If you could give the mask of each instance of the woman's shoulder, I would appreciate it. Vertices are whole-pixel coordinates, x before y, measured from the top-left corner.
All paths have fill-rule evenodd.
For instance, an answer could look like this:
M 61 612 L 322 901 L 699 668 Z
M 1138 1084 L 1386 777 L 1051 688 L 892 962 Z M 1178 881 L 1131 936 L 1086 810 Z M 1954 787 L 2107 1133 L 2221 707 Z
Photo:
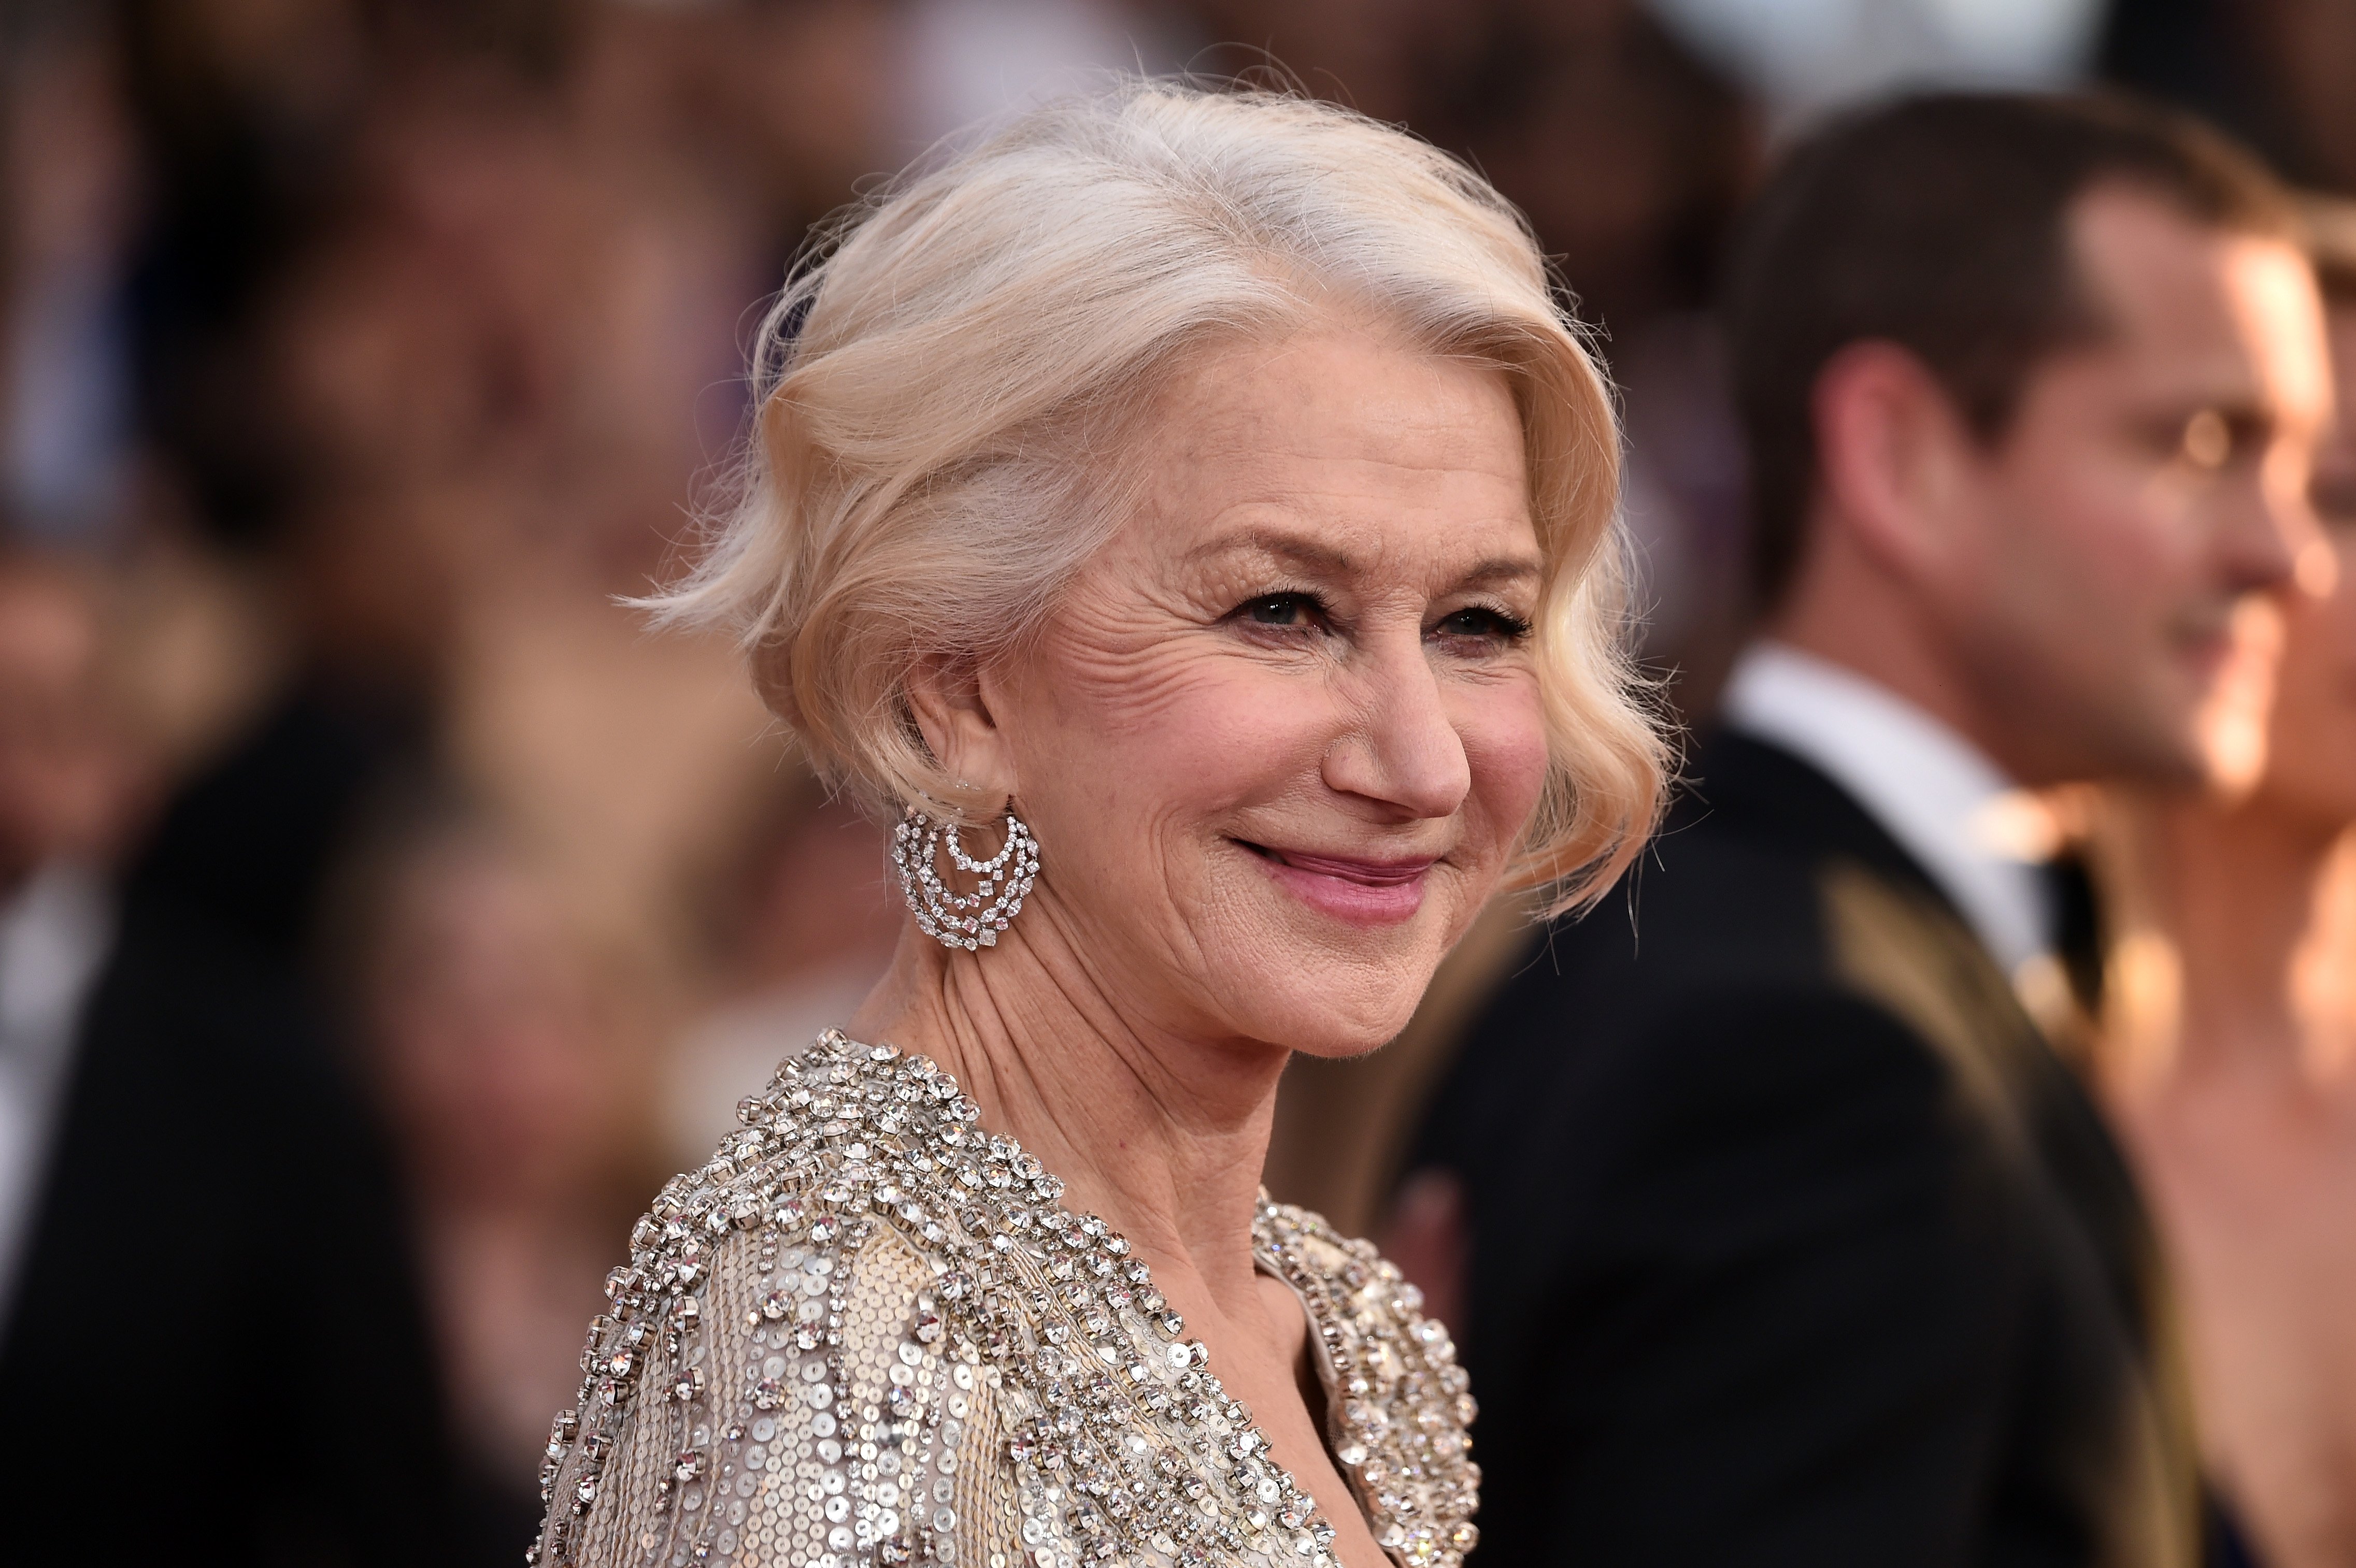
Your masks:
M 1423 1293 L 1367 1241 L 1342 1235 L 1316 1212 L 1262 1198 L 1255 1226 L 1255 1248 L 1305 1303 L 1326 1385 L 1341 1395 L 1330 1417 L 1336 1456 L 1355 1477 L 1378 1539 L 1411 1561 L 1448 1562 L 1474 1546 L 1479 1468 L 1470 1457 L 1468 1428 L 1478 1411 L 1443 1323 L 1423 1314 Z
M 1255 1248 L 1311 1305 L 1330 1352 L 1335 1342 L 1389 1353 L 1411 1351 L 1416 1377 L 1400 1369 L 1398 1388 L 1445 1410 L 1449 1423 L 1468 1425 L 1474 1417 L 1467 1374 L 1457 1364 L 1452 1339 L 1442 1322 L 1424 1315 L 1424 1293 L 1367 1240 L 1344 1235 L 1315 1211 L 1268 1200 L 1264 1193 L 1254 1228 Z
M 548 1515 L 535 1560 L 553 1564 L 743 1560 L 905 1562 L 924 1543 L 942 1563 L 956 1563 L 960 1515 L 994 1507 L 982 1455 L 1003 1443 L 991 1405 L 1000 1379 L 944 1306 L 961 1290 L 950 1231 L 889 1175 L 910 1150 L 896 1135 L 917 1100 L 958 1122 L 956 1091 L 932 1098 L 933 1075 L 910 1075 L 871 1102 L 876 1080 L 850 1072 L 849 1042 L 828 1036 L 739 1106 L 740 1129 L 723 1139 L 709 1163 L 670 1179 L 631 1231 L 629 1260 L 606 1277 L 609 1307 L 590 1327 L 578 1404 L 557 1418 L 541 1478 Z

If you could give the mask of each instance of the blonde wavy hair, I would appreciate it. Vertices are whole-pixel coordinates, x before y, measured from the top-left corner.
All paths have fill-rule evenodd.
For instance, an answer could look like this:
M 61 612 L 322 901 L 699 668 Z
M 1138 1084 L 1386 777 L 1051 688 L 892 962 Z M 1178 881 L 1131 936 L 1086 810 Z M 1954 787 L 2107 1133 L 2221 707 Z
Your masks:
M 1136 80 L 1026 112 L 976 146 L 884 187 L 841 221 L 793 274 L 763 323 L 755 364 L 757 420 L 732 503 L 713 518 L 700 565 L 653 604 L 667 621 L 731 627 L 747 649 L 758 688 L 825 776 L 884 807 L 909 802 L 963 815 L 985 806 L 936 765 L 915 720 L 906 682 L 919 660 L 1007 657 L 1052 611 L 1061 587 L 1128 517 L 1134 487 L 1122 433 L 1179 357 L 1235 335 L 1274 338 L 1336 316 L 1381 321 L 1419 350 L 1494 368 L 1512 385 L 1526 433 L 1533 513 L 1548 571 L 1534 630 L 1552 769 L 1511 871 L 1512 887 L 1549 889 L 1556 910 L 1598 898 L 1642 847 L 1663 797 L 1666 745 L 1627 656 L 1617 426 L 1611 395 L 1520 215 L 1481 177 L 1424 142 L 1339 108 L 1296 96 Z

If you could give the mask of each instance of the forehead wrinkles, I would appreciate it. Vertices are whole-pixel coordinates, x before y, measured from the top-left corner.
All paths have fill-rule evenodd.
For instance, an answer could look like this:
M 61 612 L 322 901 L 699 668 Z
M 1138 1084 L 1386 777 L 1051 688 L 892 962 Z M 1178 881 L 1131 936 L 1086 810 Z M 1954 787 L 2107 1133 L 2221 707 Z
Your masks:
M 1275 458 L 1300 464 L 1280 477 L 1299 478 L 1313 472 L 1320 485 L 1340 482 L 1387 486 L 1477 475 L 1526 485 L 1526 463 L 1517 411 L 1501 391 L 1498 405 L 1513 421 L 1500 432 L 1483 428 L 1492 410 L 1452 388 L 1419 398 L 1388 388 L 1384 395 L 1355 399 L 1336 395 L 1332 388 L 1304 388 L 1292 406 L 1277 406 L 1265 394 L 1291 389 L 1259 389 L 1235 402 L 1192 410 L 1149 430 L 1146 461 L 1191 477 L 1241 476 L 1258 460 Z
M 1469 427 L 1488 411 L 1504 411 L 1515 437 L 1513 461 L 1520 469 L 1523 421 L 1509 379 L 1502 369 L 1416 347 L 1393 324 L 1343 315 L 1269 338 L 1227 336 L 1202 345 L 1175 360 L 1154 394 L 1137 411 L 1136 434 L 1150 455 L 1195 461 L 1229 450 L 1313 451 L 1323 456 L 1355 455 L 1384 464 L 1404 464 L 1399 439 L 1419 440 Z
M 1128 522 L 1106 554 L 1206 573 L 1229 561 L 1238 573 L 1281 566 L 1337 575 L 1408 571 L 1420 579 L 1469 569 L 1496 555 L 1538 557 L 1520 410 L 1501 373 L 1405 347 L 1377 334 L 1308 331 L 1274 342 L 1230 342 L 1179 366 L 1130 425 Z M 1287 552 L 1288 540 L 1314 548 Z
M 1544 564 L 1526 518 L 1499 518 L 1496 527 L 1389 528 L 1355 521 L 1304 524 L 1281 512 L 1261 526 L 1248 520 L 1255 508 L 1246 507 L 1239 526 L 1219 531 L 1185 552 L 1180 565 L 1221 579 L 1243 579 L 1272 568 L 1303 572 L 1318 580 L 1440 593 L 1465 585 L 1498 589 L 1536 585 L 1543 577 Z
M 1222 431 L 1197 432 L 1154 468 L 1139 501 L 1188 562 L 1255 554 L 1337 572 L 1376 571 L 1404 554 L 1497 554 L 1515 530 L 1533 536 L 1527 486 L 1517 461 L 1510 468 L 1470 442 L 1435 443 L 1430 450 L 1380 450 L 1380 432 L 1302 432 L 1269 421 L 1257 431 L 1239 419 Z

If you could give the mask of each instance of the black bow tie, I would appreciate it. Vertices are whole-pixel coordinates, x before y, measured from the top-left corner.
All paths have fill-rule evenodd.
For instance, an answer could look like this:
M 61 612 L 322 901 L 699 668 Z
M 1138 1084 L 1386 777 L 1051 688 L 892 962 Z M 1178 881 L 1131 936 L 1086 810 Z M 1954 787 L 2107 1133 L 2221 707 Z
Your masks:
M 2104 980 L 2104 932 L 2098 891 L 2083 859 L 2075 851 L 2066 850 L 2039 866 L 2052 919 L 2053 951 L 2062 966 L 2074 1000 L 2089 1017 L 2100 1017 Z

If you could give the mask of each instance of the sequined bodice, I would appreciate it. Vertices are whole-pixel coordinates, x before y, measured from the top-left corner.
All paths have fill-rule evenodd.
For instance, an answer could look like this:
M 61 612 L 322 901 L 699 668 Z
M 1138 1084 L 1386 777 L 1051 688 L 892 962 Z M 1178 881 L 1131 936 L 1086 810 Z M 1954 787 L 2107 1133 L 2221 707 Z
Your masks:
M 700 1171 L 672 1179 L 633 1231 L 631 1260 L 607 1278 L 612 1308 L 590 1328 L 580 1407 L 558 1417 L 543 1477 L 550 1509 L 534 1561 L 584 1568 L 722 1563 L 783 1568 L 939 1563 L 950 1568 L 1208 1567 L 1333 1568 L 1331 1528 L 1283 1469 L 1119 1234 L 1058 1204 L 1063 1184 L 1013 1142 L 979 1130 L 977 1106 L 928 1061 L 829 1032 L 739 1108 L 744 1125 Z M 1313 1214 L 1262 1200 L 1253 1233 L 1258 1257 L 1303 1299 L 1327 1395 L 1330 1450 L 1395 1563 L 1454 1566 L 1475 1541 L 1476 1476 L 1464 1432 L 1474 1410 L 1445 1329 L 1419 1315 L 1420 1295 L 1365 1243 L 1338 1238 Z

